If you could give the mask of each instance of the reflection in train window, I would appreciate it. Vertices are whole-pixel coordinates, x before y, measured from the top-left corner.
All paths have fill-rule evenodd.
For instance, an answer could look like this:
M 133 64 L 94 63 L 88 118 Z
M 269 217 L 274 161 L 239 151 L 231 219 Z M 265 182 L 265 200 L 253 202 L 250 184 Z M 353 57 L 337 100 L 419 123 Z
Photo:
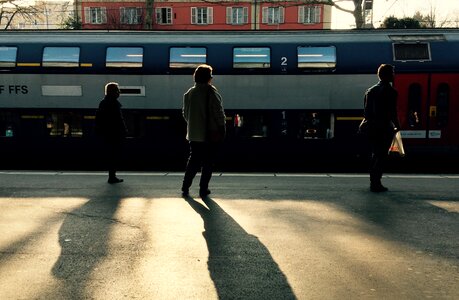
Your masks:
M 106 54 L 106 67 L 114 67 L 133 68 L 137 68 L 142 67 L 143 63 L 143 48 L 139 47 L 108 47 Z
M 18 47 L 6 47 L 0 46 L 0 67 L 14 67 L 16 66 L 17 48 Z
M 206 63 L 206 48 L 177 47 L 170 48 L 170 53 L 169 64 L 170 68 L 195 68 L 200 65 Z
M 429 43 L 397 43 L 393 45 L 394 57 L 394 61 L 430 61 L 431 59 Z
M 53 113 L 48 116 L 46 120 L 46 127 L 50 136 L 59 137 L 83 137 L 82 122 L 82 116 L 78 114 L 70 113 L 65 113 Z
M 253 138 L 266 138 L 273 139 L 284 138 L 301 140 L 314 139 L 328 139 L 333 137 L 333 129 L 331 124 L 332 116 L 328 113 L 313 111 L 297 111 L 278 110 L 274 111 L 257 112 L 249 111 L 238 111 L 232 116 L 234 137 L 248 139 Z
M 407 114 L 408 126 L 411 128 L 416 128 L 420 126 L 422 100 L 421 85 L 417 83 L 414 83 L 409 86 L 408 99 L 408 111 L 407 109 L 408 116 Z
M 265 47 L 261 48 L 250 48 L 233 48 L 233 68 L 270 68 L 270 48 Z
M 448 84 L 444 83 L 443 83 L 438 86 L 436 98 L 436 102 L 437 110 L 436 108 L 437 126 L 440 128 L 446 127 L 448 125 L 449 105 L 450 89 Z
M 43 52 L 42 63 L 42 67 L 79 67 L 80 47 L 45 47 Z
M 333 45 L 329 47 L 297 47 L 298 59 L 298 68 L 324 68 L 328 69 L 331 68 L 335 68 L 336 64 L 336 49 Z

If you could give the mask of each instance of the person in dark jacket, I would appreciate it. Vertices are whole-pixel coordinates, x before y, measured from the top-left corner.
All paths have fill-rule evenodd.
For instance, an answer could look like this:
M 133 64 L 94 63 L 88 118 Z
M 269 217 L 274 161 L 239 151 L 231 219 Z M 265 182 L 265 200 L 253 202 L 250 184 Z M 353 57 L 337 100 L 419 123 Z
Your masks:
M 96 130 L 98 135 L 102 138 L 105 148 L 105 152 L 109 175 L 108 182 L 112 184 L 123 182 L 123 179 L 117 178 L 116 174 L 117 168 L 117 163 L 121 155 L 122 144 L 126 136 L 127 131 L 123 116 L 121 109 L 122 105 L 118 100 L 120 92 L 118 83 L 111 82 L 106 84 L 105 89 L 105 98 L 100 102 L 96 117 Z
M 370 190 L 373 192 L 386 192 L 388 189 L 382 185 L 381 180 L 385 163 L 388 156 L 388 152 L 394 135 L 400 128 L 397 113 L 397 92 L 392 86 L 394 79 L 394 69 L 392 65 L 386 64 L 382 64 L 378 69 L 377 73 L 380 81 L 366 91 L 364 101 L 364 117 L 369 121 L 369 129 L 368 136 L 372 153 L 370 167 Z
M 226 132 L 225 123 L 226 119 L 222 102 L 222 98 L 215 87 L 211 85 L 212 75 L 212 67 L 208 65 L 201 65 L 196 68 L 193 76 L 195 83 L 183 96 L 183 106 L 182 113 L 184 118 L 187 123 L 187 133 L 186 137 L 189 142 L 190 148 L 190 153 L 182 185 L 182 196 L 187 197 L 189 194 L 189 189 L 196 174 L 201 168 L 201 174 L 199 194 L 201 198 L 205 198 L 210 192 L 208 187 L 212 174 L 212 169 L 215 156 L 217 152 L 219 143 L 223 140 Z

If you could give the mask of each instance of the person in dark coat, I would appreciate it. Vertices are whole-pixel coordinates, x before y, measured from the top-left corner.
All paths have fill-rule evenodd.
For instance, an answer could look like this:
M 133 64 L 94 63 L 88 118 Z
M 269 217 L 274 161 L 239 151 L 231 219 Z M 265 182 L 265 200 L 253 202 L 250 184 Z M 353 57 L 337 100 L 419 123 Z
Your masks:
M 212 67 L 208 65 L 201 65 L 196 68 L 193 76 L 195 83 L 183 96 L 183 103 L 182 114 L 187 124 L 187 133 L 186 137 L 189 142 L 190 148 L 190 153 L 182 185 L 182 196 L 187 197 L 189 194 L 189 189 L 196 174 L 201 168 L 201 174 L 199 194 L 201 198 L 205 198 L 210 192 L 208 187 L 212 174 L 213 163 L 218 149 L 219 144 L 223 139 L 226 133 L 225 122 L 226 118 L 223 107 L 222 98 L 215 87 L 211 84 L 212 78 Z
M 392 65 L 386 64 L 382 64 L 378 69 L 377 73 L 380 81 L 366 91 L 364 101 L 364 117 L 369 121 L 369 129 L 368 136 L 372 153 L 370 165 L 370 190 L 373 192 L 386 192 L 388 189 L 382 185 L 381 180 L 385 163 L 388 156 L 388 152 L 394 135 L 400 128 L 397 113 L 397 92 L 392 86 L 394 79 L 394 69 Z
M 117 178 L 116 174 L 118 161 L 121 155 L 122 144 L 126 136 L 127 130 L 124 120 L 121 108 L 122 106 L 118 99 L 120 95 L 120 92 L 118 83 L 112 82 L 106 84 L 105 89 L 105 97 L 100 103 L 96 115 L 96 130 L 98 135 L 102 138 L 105 148 L 105 156 L 108 168 L 109 177 L 107 182 L 113 184 L 123 182 L 123 179 Z

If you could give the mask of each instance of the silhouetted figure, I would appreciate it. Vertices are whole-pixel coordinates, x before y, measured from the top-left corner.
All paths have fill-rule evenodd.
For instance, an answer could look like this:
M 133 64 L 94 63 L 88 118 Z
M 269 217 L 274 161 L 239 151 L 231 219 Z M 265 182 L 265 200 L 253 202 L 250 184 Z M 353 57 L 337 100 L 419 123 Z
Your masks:
M 382 185 L 381 180 L 383 172 L 383 168 L 388 155 L 388 151 L 395 133 L 400 128 L 397 115 L 397 92 L 392 86 L 394 78 L 394 69 L 392 65 L 382 64 L 378 69 L 378 76 L 380 80 L 377 84 L 373 86 L 366 91 L 364 103 L 364 117 L 369 121 L 369 129 L 368 136 L 371 147 L 372 154 L 370 166 L 370 190 L 373 192 L 383 192 L 388 190 Z
M 222 103 L 222 98 L 215 87 L 211 85 L 212 75 L 212 67 L 208 65 L 201 65 L 196 68 L 193 77 L 196 84 L 183 95 L 183 107 L 182 111 L 184 119 L 187 123 L 187 133 L 186 137 L 190 145 L 190 152 L 182 187 L 182 195 L 186 197 L 189 193 L 189 189 L 196 174 L 201 169 L 200 189 L 199 195 L 203 198 L 210 194 L 208 187 L 212 174 L 212 170 L 214 161 L 219 145 L 223 140 L 226 132 L 225 123 L 225 115 Z
M 109 174 L 108 183 L 119 183 L 124 181 L 116 177 L 118 161 L 121 155 L 122 144 L 126 136 L 127 131 L 121 109 L 122 105 L 118 100 L 120 93 L 118 84 L 114 82 L 106 83 L 105 90 L 105 98 L 100 102 L 96 117 L 96 129 L 97 133 L 103 140 L 105 148 L 105 155 Z

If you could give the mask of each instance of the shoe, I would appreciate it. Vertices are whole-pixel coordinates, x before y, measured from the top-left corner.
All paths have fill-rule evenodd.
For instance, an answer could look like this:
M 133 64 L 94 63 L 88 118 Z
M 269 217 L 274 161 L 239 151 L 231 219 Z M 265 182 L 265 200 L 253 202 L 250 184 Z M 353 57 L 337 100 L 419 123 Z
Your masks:
M 108 183 L 113 184 L 120 183 L 124 181 L 123 179 L 120 179 L 116 177 L 112 178 L 110 178 L 108 179 Z
M 384 192 L 388 191 L 388 188 L 387 188 L 382 185 L 376 185 L 374 186 L 370 186 L 371 193 L 372 192 L 378 193 L 380 192 Z
M 211 194 L 211 191 L 208 189 L 204 189 L 206 190 L 200 190 L 199 192 L 199 196 L 202 198 L 206 198 L 207 196 L 207 195 Z
M 181 192 L 182 197 L 188 197 L 189 195 L 189 190 L 187 189 L 182 189 L 182 194 Z

